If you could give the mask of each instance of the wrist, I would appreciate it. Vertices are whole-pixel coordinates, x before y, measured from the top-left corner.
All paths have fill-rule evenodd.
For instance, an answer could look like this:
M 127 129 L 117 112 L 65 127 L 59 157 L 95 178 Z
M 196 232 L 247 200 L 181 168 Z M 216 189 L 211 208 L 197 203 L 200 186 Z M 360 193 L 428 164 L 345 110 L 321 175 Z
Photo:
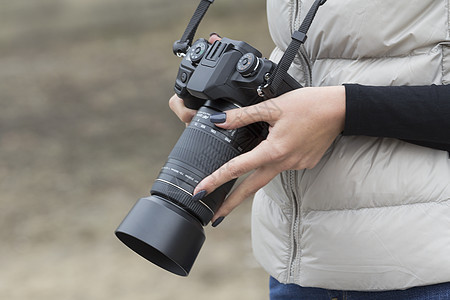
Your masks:
M 338 126 L 339 132 L 343 131 L 345 127 L 346 105 L 346 91 L 344 86 L 335 86 L 337 87 L 332 87 L 334 90 L 334 98 L 333 96 L 335 107 L 335 116 Z
M 340 133 L 344 130 L 345 125 L 346 107 L 346 92 L 344 86 L 330 86 L 328 87 L 321 87 L 317 88 L 319 92 L 317 98 L 316 96 L 317 101 L 321 101 L 321 106 L 324 110 L 325 121 L 334 128 L 338 135 Z

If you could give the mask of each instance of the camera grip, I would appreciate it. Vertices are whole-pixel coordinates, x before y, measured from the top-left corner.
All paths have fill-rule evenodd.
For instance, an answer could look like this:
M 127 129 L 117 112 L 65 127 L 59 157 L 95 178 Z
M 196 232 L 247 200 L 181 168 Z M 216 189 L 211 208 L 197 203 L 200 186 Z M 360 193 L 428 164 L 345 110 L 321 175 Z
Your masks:
M 178 77 L 175 85 L 174 88 L 176 95 L 182 99 L 183 99 L 184 103 L 184 104 L 187 108 L 197 110 L 204 105 L 205 101 L 205 100 L 192 96 L 187 90 L 186 86 Z M 179 77 L 182 76 L 181 74 Z
M 188 96 L 182 97 L 184 104 L 187 108 L 197 110 L 201 108 L 204 105 L 205 101 L 205 100 L 194 97 L 190 95 Z

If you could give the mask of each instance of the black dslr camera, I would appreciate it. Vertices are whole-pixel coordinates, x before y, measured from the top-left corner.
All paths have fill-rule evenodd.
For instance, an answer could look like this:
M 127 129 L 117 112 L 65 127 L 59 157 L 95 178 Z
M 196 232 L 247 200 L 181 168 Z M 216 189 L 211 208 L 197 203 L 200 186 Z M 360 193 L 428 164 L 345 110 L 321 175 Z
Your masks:
M 167 162 L 162 168 L 151 189 L 151 196 L 139 199 L 116 231 L 116 236 L 130 248 L 148 260 L 165 269 L 178 275 L 187 276 L 205 239 L 204 229 L 220 206 L 236 180 L 225 183 L 200 201 L 192 201 L 194 188 L 203 179 L 233 158 L 252 149 L 266 137 L 268 130 L 267 124 L 261 122 L 233 130 L 226 130 L 216 127 L 209 119 L 211 115 L 231 109 L 252 105 L 294 89 L 301 88 L 300 84 L 286 73 L 279 82 L 276 90 L 270 89 L 270 77 L 277 66 L 274 62 L 262 57 L 260 52 L 245 42 L 225 38 L 210 45 L 205 39 L 198 39 L 185 54 L 181 62 L 175 85 L 175 91 L 184 101 L 187 107 L 198 110 L 188 127 L 184 131 L 169 155 Z

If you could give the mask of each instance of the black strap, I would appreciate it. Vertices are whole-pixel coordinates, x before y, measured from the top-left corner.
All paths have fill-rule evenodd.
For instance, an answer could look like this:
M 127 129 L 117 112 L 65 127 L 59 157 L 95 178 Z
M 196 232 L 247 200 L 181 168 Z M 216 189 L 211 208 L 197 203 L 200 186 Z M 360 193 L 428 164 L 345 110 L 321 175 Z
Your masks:
M 188 49 L 192 44 L 196 31 L 202 19 L 206 13 L 209 7 L 215 0 L 201 0 L 198 6 L 184 32 L 180 40 L 176 41 L 173 46 L 173 53 L 179 56 L 187 53 Z
M 271 75 L 267 83 L 263 89 L 263 93 L 265 89 L 269 95 L 270 94 L 275 95 L 281 86 L 285 77 L 287 76 L 287 72 L 295 57 L 298 52 L 301 45 L 306 41 L 307 37 L 306 33 L 309 29 L 319 7 L 324 4 L 327 0 L 316 0 L 308 12 L 306 16 L 299 29 L 292 34 L 292 40 L 281 59 L 279 63 Z M 269 91 L 266 90 L 267 88 L 271 90 Z

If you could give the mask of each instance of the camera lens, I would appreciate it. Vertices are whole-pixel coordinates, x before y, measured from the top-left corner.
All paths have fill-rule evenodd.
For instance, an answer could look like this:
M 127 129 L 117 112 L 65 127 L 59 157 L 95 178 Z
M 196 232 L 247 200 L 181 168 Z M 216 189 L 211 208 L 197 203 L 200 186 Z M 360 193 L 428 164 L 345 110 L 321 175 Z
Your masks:
M 207 225 L 220 206 L 236 180 L 226 183 L 199 201 L 192 201 L 193 191 L 201 180 L 238 155 L 254 148 L 267 134 L 267 126 L 262 123 L 257 123 L 241 128 L 229 131 L 216 127 L 209 119 L 210 115 L 237 107 L 224 99 L 223 101 L 206 101 L 205 105 L 201 107 L 189 125 L 184 131 L 169 155 L 167 162 L 162 168 L 150 191 L 151 196 L 139 200 L 116 231 L 117 237 L 129 247 L 148 260 L 165 269 L 176 274 L 184 276 L 188 274 L 205 238 L 202 226 Z
M 209 119 L 210 115 L 235 107 L 230 102 L 219 103 L 208 101 L 204 106 L 200 108 L 188 127 L 183 132 L 170 154 L 166 163 L 163 167 L 151 190 L 151 194 L 156 194 L 175 202 L 197 218 L 203 226 L 207 224 L 219 207 L 234 182 L 231 182 L 220 187 L 200 201 L 196 202 L 191 200 L 193 191 L 199 182 L 236 156 L 254 147 L 261 139 L 261 124 L 230 131 L 218 128 Z

